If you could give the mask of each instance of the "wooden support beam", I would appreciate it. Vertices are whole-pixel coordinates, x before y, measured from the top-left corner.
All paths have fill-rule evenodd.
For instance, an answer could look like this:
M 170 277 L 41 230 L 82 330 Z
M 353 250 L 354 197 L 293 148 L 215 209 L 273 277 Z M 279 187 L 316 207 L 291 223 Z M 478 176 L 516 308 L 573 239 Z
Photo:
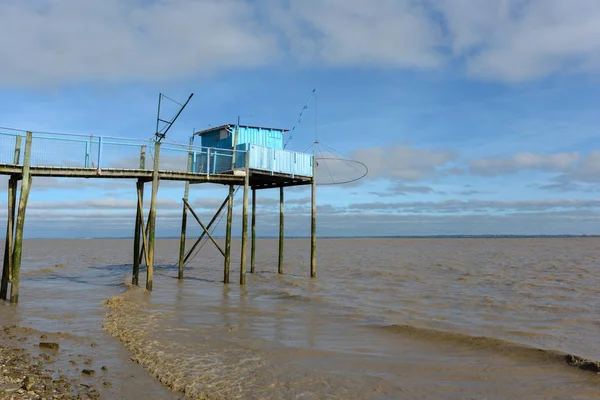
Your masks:
M 214 238 L 210 233 L 207 228 L 201 221 L 195 212 L 191 207 L 186 199 L 183 199 L 184 205 L 189 209 L 191 213 L 202 228 L 204 232 L 218 249 L 221 253 L 224 257 L 226 253 L 226 252 L 223 251 Z
M 255 266 L 256 244 L 256 190 L 253 186 L 252 191 L 252 206 L 251 229 L 251 261 L 250 272 L 255 274 Z
M 311 278 L 316 277 L 316 159 L 313 155 L 313 177 L 311 185 L 311 255 L 310 274 Z
M 228 209 L 227 213 L 226 236 L 226 244 L 224 264 L 224 283 L 228 284 L 230 280 L 230 272 L 231 250 L 231 239 L 232 223 L 233 205 L 233 201 L 234 189 L 233 185 L 229 185 Z
M 206 232 L 207 231 L 209 231 L 211 227 L 216 220 L 223 209 L 227 204 L 229 200 L 229 196 L 228 198 L 227 196 L 217 211 L 212 218 L 208 225 L 206 226 L 206 231 L 202 232 L 200 236 L 196 241 L 192 247 L 187 253 L 184 259 L 184 265 L 192 255 L 193 252 L 200 243 L 206 234 Z
M 240 285 L 245 285 L 246 281 L 247 248 L 248 228 L 248 201 L 249 183 L 250 177 L 249 164 L 249 160 L 248 153 L 245 153 L 245 175 L 243 195 L 242 225 L 241 251 L 240 274 Z
M 146 265 L 148 262 L 149 255 L 148 253 L 147 234 L 142 233 L 147 231 L 144 226 L 143 205 L 143 192 L 144 182 L 138 182 L 138 199 L 137 203 L 138 215 L 138 221 L 140 225 L 140 233 L 142 234 L 142 238 L 143 242 L 142 251 L 146 261 Z M 141 255 L 138 261 L 138 266 L 141 262 Z M 139 276 L 139 270 L 138 273 Z
M 155 244 L 156 216 L 156 200 L 159 183 L 159 166 L 160 142 L 156 142 L 154 150 L 154 158 L 153 173 L 152 188 L 150 208 L 149 212 L 148 233 L 148 242 L 146 263 L 147 265 L 146 288 L 148 291 L 152 291 L 153 287 L 154 250 Z
M 280 187 L 280 212 L 279 235 L 279 245 L 278 268 L 278 273 L 281 274 L 283 273 L 283 268 L 284 246 L 284 188 Z
M 15 233 L 14 247 L 12 256 L 13 260 L 12 269 L 12 276 L 10 298 L 10 303 L 18 303 L 19 295 L 20 272 L 22 257 L 23 233 L 26 208 L 31 185 L 30 166 L 31 156 L 32 132 L 27 132 L 23 164 L 21 190 L 16 222 Z
M 180 239 L 180 247 L 178 269 L 178 279 L 183 279 L 184 262 L 185 250 L 186 230 L 187 220 L 187 212 L 185 203 L 184 202 L 182 213 L 182 221 Z M 187 172 L 191 172 L 192 167 L 193 151 L 192 153 L 193 145 L 193 135 L 189 142 L 189 149 L 187 167 Z M 189 196 L 189 192 L 190 182 L 186 180 L 184 192 L 184 198 L 186 202 Z
M 136 204 L 136 217 L 134 235 L 133 263 L 132 280 L 132 285 L 139 285 L 139 269 L 141 260 L 140 249 L 140 236 L 144 236 L 144 243 L 146 238 L 143 226 L 143 203 L 144 183 L 140 178 L 136 183 L 136 188 L 138 201 Z M 144 245 L 141 251 L 144 252 L 146 247 Z
M 8 203 L 7 226 L 5 242 L 4 259 L 2 275 L 2 279 L 0 285 L 0 300 L 7 300 L 8 288 L 8 283 L 12 281 L 12 261 L 13 241 L 14 227 L 15 211 L 17 187 L 17 177 L 11 176 L 8 182 Z
M 134 258 L 133 262 L 132 283 L 134 285 L 139 285 L 139 268 L 142 257 L 142 252 L 145 252 L 146 247 L 143 246 L 140 252 L 140 236 L 144 234 L 144 244 L 147 233 L 143 228 L 143 206 L 144 180 L 139 177 L 136 186 L 138 200 L 136 208 L 136 216 L 134 238 L 134 248 L 133 252 Z M 140 160 L 139 169 L 145 169 L 145 160 L 146 146 L 142 144 L 140 151 Z M 138 206 L 141 202 L 142 207 Z

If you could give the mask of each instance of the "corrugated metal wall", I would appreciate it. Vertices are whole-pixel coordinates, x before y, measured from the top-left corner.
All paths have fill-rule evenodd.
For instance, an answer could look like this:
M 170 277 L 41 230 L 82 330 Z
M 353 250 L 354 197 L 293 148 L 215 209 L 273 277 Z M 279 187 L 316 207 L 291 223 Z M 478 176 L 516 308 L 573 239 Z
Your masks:
M 275 173 L 281 173 L 295 175 L 312 176 L 313 170 L 312 166 L 313 156 L 309 154 L 269 148 L 264 146 L 250 145 L 249 152 L 250 157 L 249 164 L 249 168 Z
M 283 136 L 284 132 L 283 130 L 263 128 L 253 127 L 239 127 L 239 134 L 237 143 L 241 144 L 244 143 L 259 145 L 275 149 L 283 149 Z M 235 131 L 235 127 L 231 128 Z

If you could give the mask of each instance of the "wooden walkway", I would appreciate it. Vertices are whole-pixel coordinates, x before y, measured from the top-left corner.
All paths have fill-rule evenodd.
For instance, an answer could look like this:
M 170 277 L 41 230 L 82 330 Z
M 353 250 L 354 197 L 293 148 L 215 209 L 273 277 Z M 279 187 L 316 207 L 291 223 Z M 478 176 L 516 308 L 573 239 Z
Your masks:
M 188 145 L 155 142 L 149 143 L 138 140 L 75 135 L 16 133 L 4 133 L 0 131 L 0 175 L 10 175 L 8 186 L 8 208 L 4 260 L 0 290 L 0 300 L 6 300 L 10 283 L 10 302 L 18 303 L 24 221 L 29 194 L 34 177 L 109 179 L 131 179 L 136 181 L 137 193 L 137 205 L 134 236 L 133 284 L 138 284 L 140 266 L 145 260 L 146 268 L 146 289 L 151 291 L 153 287 L 154 250 L 156 223 L 156 200 L 160 180 L 171 181 L 181 181 L 186 183 L 182 206 L 182 222 L 178 278 L 183 279 L 184 265 L 203 238 L 207 236 L 224 256 L 224 283 L 229 283 L 234 186 L 243 186 L 243 205 L 240 284 L 245 284 L 248 230 L 248 195 L 252 190 L 252 204 L 250 273 L 255 272 L 255 252 L 256 190 L 279 188 L 280 200 L 279 249 L 278 272 L 283 274 L 284 222 L 284 187 L 311 184 L 312 192 L 311 225 L 311 252 L 310 277 L 316 277 L 316 183 L 314 177 L 316 162 L 311 158 L 312 175 L 299 175 L 297 171 L 307 171 L 305 163 L 297 167 L 293 162 L 286 166 L 291 173 L 275 172 L 268 162 L 258 161 L 258 168 L 250 168 L 251 152 L 247 151 L 193 147 L 193 137 Z M 228 186 L 228 196 L 207 226 L 200 220 L 188 202 L 190 185 L 202 183 L 222 184 Z M 227 205 L 227 224 L 225 249 L 221 248 L 211 235 L 210 227 Z M 188 210 L 204 231 L 190 250 L 185 249 L 187 217 Z M 152 183 L 151 201 L 147 220 L 145 220 L 143 204 L 144 188 L 146 182 Z M 152 169 L 146 169 L 146 151 L 152 162 Z M 17 207 L 17 181 L 22 181 Z M 26 142 L 22 149 L 23 137 Z M 291 161 L 297 157 L 288 157 Z

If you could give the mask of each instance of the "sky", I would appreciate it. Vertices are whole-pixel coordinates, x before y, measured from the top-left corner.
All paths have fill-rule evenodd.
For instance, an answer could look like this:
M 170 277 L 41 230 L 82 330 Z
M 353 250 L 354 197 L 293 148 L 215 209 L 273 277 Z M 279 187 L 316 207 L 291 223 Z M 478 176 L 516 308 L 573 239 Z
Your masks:
M 88 134 L 150 139 L 155 130 L 158 93 L 183 102 L 193 91 L 194 97 L 168 133 L 168 140 L 186 144 L 194 131 L 241 120 L 243 124 L 296 128 L 287 149 L 304 152 L 316 140 L 342 157 L 366 164 L 368 176 L 351 184 L 318 187 L 318 236 L 534 234 L 600 234 L 600 84 L 600 3 L 596 0 L 218 0 L 0 0 L 0 126 L 27 130 Z M 24 229 L 26 237 L 132 237 L 136 201 L 134 181 L 34 178 Z M 159 190 L 157 236 L 179 235 L 184 184 L 162 182 Z M 286 236 L 310 235 L 310 188 L 286 189 Z M 257 232 L 261 237 L 278 234 L 278 190 L 262 190 L 257 195 Z M 193 184 L 189 200 L 206 222 L 227 194 L 226 186 Z M 240 234 L 241 191 L 236 196 L 234 234 Z M 6 210 L 6 178 L 0 179 L 0 209 Z M 316 93 L 299 123 L 298 116 L 314 88 Z M 199 235 L 199 229 L 191 224 L 190 236 Z M 351 164 L 339 162 L 339 174 Z M 223 234 L 222 221 L 215 234 Z

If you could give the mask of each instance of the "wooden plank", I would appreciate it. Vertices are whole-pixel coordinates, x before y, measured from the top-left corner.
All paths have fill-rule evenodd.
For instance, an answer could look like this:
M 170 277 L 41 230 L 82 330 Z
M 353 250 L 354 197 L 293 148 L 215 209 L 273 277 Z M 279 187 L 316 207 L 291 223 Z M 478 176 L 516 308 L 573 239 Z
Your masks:
M 242 227 L 241 250 L 240 273 L 240 285 L 245 285 L 246 281 L 247 248 L 248 230 L 248 201 L 249 183 L 250 177 L 249 164 L 249 160 L 248 153 L 245 153 L 245 177 L 243 193 Z
M 159 183 L 159 166 L 160 142 L 156 142 L 154 150 L 154 159 L 153 174 L 152 187 L 151 200 L 149 214 L 149 224 L 147 255 L 146 261 L 147 267 L 146 284 L 146 288 L 148 291 L 152 291 L 153 287 L 154 252 L 155 248 L 156 215 L 156 200 Z
M 280 211 L 279 234 L 279 245 L 278 268 L 278 273 L 281 274 L 283 273 L 283 268 L 284 246 L 284 188 L 280 186 Z
M 26 207 L 31 186 L 32 177 L 30 175 L 31 147 L 32 141 L 32 132 L 27 132 L 22 172 L 22 178 L 20 198 L 19 203 L 16 220 L 14 247 L 12 256 L 13 260 L 12 267 L 12 278 L 10 296 L 10 303 L 18 303 L 19 297 L 19 293 L 20 273 L 22 257 L 23 233 L 25 218 Z

